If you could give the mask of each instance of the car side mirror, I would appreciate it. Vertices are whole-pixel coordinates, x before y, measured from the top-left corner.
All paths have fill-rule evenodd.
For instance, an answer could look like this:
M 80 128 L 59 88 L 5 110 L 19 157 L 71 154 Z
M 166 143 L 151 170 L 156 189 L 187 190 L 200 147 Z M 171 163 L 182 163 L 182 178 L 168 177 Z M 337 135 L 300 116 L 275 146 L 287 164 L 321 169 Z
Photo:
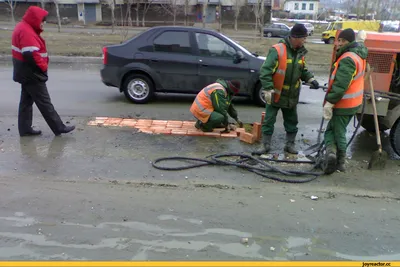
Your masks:
M 239 50 L 239 52 L 238 50 L 234 56 L 233 62 L 236 64 L 240 63 L 244 58 L 244 56 L 243 52 Z

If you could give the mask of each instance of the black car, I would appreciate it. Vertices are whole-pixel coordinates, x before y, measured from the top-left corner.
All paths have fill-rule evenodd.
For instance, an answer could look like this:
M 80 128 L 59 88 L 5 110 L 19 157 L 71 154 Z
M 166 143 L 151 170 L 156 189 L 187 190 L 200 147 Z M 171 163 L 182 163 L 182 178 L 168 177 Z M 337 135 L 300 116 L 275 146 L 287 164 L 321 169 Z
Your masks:
M 102 81 L 105 85 L 119 88 L 129 100 L 135 103 L 146 103 L 151 99 L 155 92 L 163 92 L 196 94 L 204 87 L 214 82 L 219 78 L 240 80 L 241 86 L 240 96 L 248 96 L 256 103 L 263 106 L 265 102 L 259 80 L 259 70 L 265 59 L 250 52 L 229 38 L 215 31 L 201 28 L 176 26 L 163 26 L 150 28 L 124 43 L 103 47 L 103 66 L 101 70 Z

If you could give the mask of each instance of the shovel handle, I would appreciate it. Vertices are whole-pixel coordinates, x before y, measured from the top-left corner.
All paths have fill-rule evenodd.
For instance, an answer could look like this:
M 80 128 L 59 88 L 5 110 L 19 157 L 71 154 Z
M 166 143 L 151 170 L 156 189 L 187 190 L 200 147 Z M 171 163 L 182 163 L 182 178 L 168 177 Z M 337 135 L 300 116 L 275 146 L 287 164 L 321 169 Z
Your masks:
M 382 151 L 382 146 L 381 142 L 379 126 L 377 112 L 375 98 L 373 83 L 371 73 L 372 72 L 369 63 L 367 66 L 368 76 L 371 94 L 371 99 L 373 108 L 374 116 L 375 131 L 376 133 L 377 143 L 379 150 L 380 154 Z

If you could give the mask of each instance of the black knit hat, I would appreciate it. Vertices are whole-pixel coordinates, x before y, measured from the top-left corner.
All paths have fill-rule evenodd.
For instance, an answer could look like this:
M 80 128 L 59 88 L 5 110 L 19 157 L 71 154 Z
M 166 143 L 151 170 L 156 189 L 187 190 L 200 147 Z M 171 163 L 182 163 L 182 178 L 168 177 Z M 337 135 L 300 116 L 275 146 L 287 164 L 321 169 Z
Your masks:
M 240 81 L 234 80 L 230 80 L 232 81 L 227 81 L 229 87 L 231 91 L 235 94 L 237 94 L 239 92 L 241 84 L 240 85 Z
M 351 42 L 355 41 L 355 37 L 356 39 L 355 32 L 350 28 L 348 28 L 344 30 L 339 34 L 338 38 L 341 38 L 346 40 L 350 42 Z
M 296 38 L 303 38 L 308 36 L 307 30 L 304 24 L 295 24 L 292 28 L 290 34 L 291 37 Z

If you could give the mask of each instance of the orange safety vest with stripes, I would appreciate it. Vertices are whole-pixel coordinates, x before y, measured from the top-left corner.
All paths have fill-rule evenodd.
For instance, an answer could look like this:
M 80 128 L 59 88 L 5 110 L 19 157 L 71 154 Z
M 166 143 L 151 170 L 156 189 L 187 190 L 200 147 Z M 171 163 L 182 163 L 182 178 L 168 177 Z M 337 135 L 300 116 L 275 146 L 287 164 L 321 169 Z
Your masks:
M 199 92 L 194 101 L 190 109 L 190 112 L 199 120 L 204 123 L 208 121 L 211 114 L 214 110 L 214 108 L 212 104 L 211 95 L 215 90 L 223 90 L 225 94 L 225 96 L 227 96 L 227 92 L 225 88 L 219 83 L 214 83 L 204 88 Z
M 273 47 L 277 50 L 278 56 L 278 64 L 274 73 L 272 77 L 275 90 L 274 91 L 274 102 L 279 102 L 280 97 L 281 93 L 284 88 L 284 83 L 288 61 L 287 58 L 287 48 L 285 44 L 283 43 L 279 43 L 272 46 Z M 305 64 L 305 60 L 304 55 L 301 60 L 304 67 Z
M 349 57 L 355 62 L 356 68 L 355 72 L 352 75 L 352 80 L 348 88 L 342 98 L 342 99 L 337 102 L 334 106 L 334 108 L 345 108 L 343 109 L 355 108 L 361 105 L 363 101 L 364 85 L 364 79 L 366 64 L 366 60 L 364 60 L 354 52 L 345 52 L 334 64 L 334 69 L 331 75 L 329 80 L 328 89 L 326 95 L 330 92 L 335 79 L 339 64 L 339 62 L 345 58 Z M 327 103 L 325 99 L 324 104 Z

